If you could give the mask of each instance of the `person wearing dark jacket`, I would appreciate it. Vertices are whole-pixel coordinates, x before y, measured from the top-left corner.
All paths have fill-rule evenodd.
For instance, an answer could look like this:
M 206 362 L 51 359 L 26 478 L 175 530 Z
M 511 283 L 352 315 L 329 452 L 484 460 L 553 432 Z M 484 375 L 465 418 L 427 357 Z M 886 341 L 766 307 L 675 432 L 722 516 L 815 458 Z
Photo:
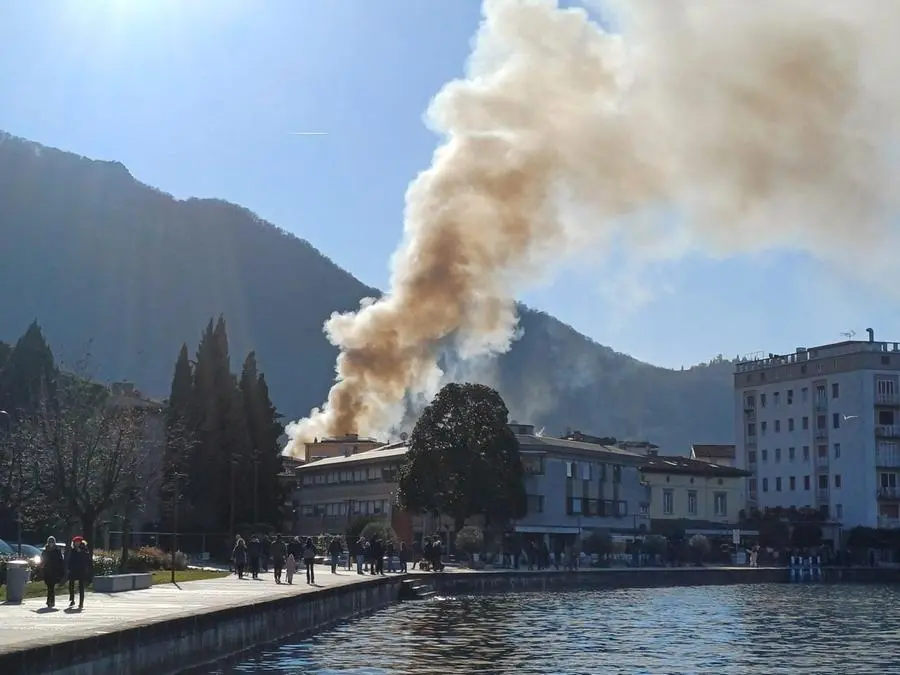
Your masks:
M 343 550 L 341 541 L 339 537 L 333 537 L 329 545 L 329 549 L 331 569 L 332 574 L 336 574 L 337 564 L 338 566 L 339 557 Z
M 314 569 L 316 550 L 312 538 L 307 538 L 303 550 L 303 559 L 306 571 L 307 584 L 315 584 Z
M 48 608 L 55 608 L 55 588 L 63 579 L 65 572 L 65 562 L 63 556 L 62 550 L 57 544 L 55 538 L 51 536 L 47 540 L 46 545 L 43 550 L 41 556 L 41 563 L 43 576 L 47 589 L 47 598 L 46 603 Z
M 284 567 L 287 550 L 285 544 L 282 540 L 279 534 L 272 541 L 270 547 L 270 554 L 273 568 L 275 583 L 281 584 L 282 571 Z
M 249 562 L 251 575 L 253 579 L 258 579 L 260 569 L 261 547 L 260 540 L 254 535 L 248 543 L 248 560 Z
M 73 539 L 67 562 L 69 581 L 69 607 L 75 607 L 75 584 L 78 583 L 79 601 L 78 609 L 83 609 L 84 601 L 84 586 L 91 581 L 91 555 L 86 542 L 81 536 L 77 536 Z

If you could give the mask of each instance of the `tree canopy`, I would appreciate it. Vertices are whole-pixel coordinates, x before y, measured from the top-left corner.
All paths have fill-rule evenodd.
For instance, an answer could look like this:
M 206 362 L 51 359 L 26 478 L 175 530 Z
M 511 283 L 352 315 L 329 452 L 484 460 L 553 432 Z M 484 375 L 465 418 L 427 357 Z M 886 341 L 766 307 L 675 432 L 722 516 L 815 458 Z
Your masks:
M 517 438 L 508 425 L 508 409 L 497 391 L 484 385 L 451 383 L 445 386 L 425 409 L 415 425 L 409 440 L 409 448 L 400 471 L 399 484 L 400 504 L 409 511 L 442 513 L 452 517 L 458 531 L 470 516 L 483 516 L 487 522 L 503 522 L 523 516 L 526 510 L 524 475 Z

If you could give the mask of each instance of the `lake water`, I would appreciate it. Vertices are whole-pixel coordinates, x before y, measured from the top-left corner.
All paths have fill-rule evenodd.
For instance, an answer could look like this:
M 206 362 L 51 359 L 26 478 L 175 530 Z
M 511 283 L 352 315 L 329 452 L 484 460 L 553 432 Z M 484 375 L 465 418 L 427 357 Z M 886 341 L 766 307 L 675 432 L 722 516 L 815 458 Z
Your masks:
M 338 675 L 466 675 L 471 673 L 550 674 L 663 674 L 714 673 L 718 675 L 799 675 L 900 673 L 900 588 L 892 586 L 787 584 L 657 589 L 630 589 L 450 598 L 398 604 L 370 616 L 340 625 L 317 636 L 265 648 L 237 663 L 223 663 L 205 670 L 208 674 L 247 673 Z

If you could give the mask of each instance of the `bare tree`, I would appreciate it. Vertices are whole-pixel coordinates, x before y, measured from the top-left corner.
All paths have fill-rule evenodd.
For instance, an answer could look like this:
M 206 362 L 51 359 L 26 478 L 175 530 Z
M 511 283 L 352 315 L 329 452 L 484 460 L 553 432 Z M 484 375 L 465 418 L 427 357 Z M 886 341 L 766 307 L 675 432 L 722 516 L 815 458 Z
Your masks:
M 14 424 L 13 418 L 5 411 L 1 411 L 3 420 L 8 423 L 0 435 L 0 505 L 16 518 L 19 527 L 50 519 L 53 515 L 53 504 L 46 499 L 41 483 L 40 461 L 31 437 Z

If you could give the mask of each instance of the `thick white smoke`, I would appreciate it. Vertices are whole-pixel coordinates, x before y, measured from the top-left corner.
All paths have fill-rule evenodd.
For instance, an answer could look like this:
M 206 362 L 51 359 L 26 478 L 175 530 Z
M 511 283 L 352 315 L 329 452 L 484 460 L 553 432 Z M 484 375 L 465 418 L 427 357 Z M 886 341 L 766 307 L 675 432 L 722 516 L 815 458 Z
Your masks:
M 877 269 L 887 263 L 896 243 L 893 156 L 900 109 L 900 97 L 892 77 L 900 42 L 900 3 L 889 0 L 641 0 L 617 3 L 619 34 L 605 33 L 582 9 L 561 9 L 554 0 L 487 0 L 465 79 L 446 84 L 428 110 L 428 122 L 443 139 L 430 168 L 415 178 L 407 193 L 404 236 L 393 262 L 391 286 L 385 297 L 352 313 L 333 316 L 325 326 L 331 341 L 340 348 L 336 382 L 323 409 L 288 427 L 293 455 L 313 436 L 384 432 L 402 416 L 405 393 L 431 391 L 441 379 L 435 356 L 449 341 L 464 358 L 506 351 L 517 325 L 512 298 L 549 266 L 576 250 L 622 242 L 634 259 L 653 260 L 700 250 L 716 256 L 785 246 L 800 249 L 849 269 Z M 663 208 L 676 217 L 656 218 Z

